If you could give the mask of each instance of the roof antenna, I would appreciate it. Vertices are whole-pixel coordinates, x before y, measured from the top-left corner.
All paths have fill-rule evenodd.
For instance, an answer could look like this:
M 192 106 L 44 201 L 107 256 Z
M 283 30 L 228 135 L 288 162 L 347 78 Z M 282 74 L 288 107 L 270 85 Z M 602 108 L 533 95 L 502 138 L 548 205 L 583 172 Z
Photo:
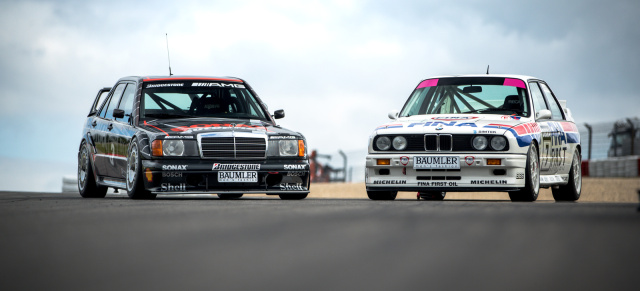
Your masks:
M 169 69 L 169 76 L 172 76 L 173 75 L 171 71 L 170 58 L 169 52 L 168 39 L 168 35 L 169 34 L 165 33 L 166 37 L 167 53 L 168 57 Z
M 489 75 L 489 66 L 488 64 L 486 74 Z

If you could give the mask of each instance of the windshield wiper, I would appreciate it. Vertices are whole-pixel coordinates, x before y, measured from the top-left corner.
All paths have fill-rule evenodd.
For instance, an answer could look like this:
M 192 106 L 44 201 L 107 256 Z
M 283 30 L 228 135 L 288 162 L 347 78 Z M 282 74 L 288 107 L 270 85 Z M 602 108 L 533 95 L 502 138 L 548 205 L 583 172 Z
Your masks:
M 468 111 L 463 113 L 477 113 L 490 112 L 505 111 L 509 111 L 513 112 L 517 114 L 523 114 L 523 112 L 518 110 L 511 109 L 497 108 L 485 108 L 481 109 L 474 110 Z

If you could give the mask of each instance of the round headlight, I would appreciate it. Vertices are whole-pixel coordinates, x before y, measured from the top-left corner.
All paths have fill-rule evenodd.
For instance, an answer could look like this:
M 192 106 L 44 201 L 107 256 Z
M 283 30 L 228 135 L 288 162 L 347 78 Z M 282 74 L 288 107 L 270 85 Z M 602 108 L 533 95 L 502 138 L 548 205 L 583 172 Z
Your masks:
M 184 152 L 184 144 L 182 140 L 164 140 L 163 143 L 163 155 L 166 156 L 182 156 Z
M 379 150 L 385 151 L 390 149 L 391 145 L 391 141 L 388 137 L 384 136 L 380 137 L 376 140 L 376 145 Z
M 491 148 L 498 151 L 503 150 L 506 146 L 507 145 L 507 141 L 505 137 L 501 136 L 496 136 L 491 139 Z
M 298 140 L 280 140 L 279 143 L 279 152 L 280 156 L 294 156 L 298 154 Z
M 477 136 L 473 138 L 472 143 L 473 148 L 477 150 L 484 150 L 486 149 L 488 145 L 488 141 L 486 137 L 482 136 Z
M 396 150 L 404 150 L 407 146 L 407 139 L 402 136 L 398 136 L 394 138 L 392 142 L 393 148 Z

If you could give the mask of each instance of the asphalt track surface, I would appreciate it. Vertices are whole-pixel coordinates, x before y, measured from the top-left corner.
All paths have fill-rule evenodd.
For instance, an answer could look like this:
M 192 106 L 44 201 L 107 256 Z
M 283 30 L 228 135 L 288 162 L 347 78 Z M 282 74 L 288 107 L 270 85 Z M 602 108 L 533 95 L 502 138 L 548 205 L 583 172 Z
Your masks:
M 167 197 L 149 201 L 134 201 L 122 196 L 108 196 L 104 199 L 83 199 L 76 195 L 53 193 L 0 193 L 0 290 L 445 290 L 640 290 L 640 215 L 638 205 L 629 203 L 513 203 L 506 201 L 450 201 L 432 202 L 411 200 L 373 201 L 366 199 L 309 199 L 298 201 L 283 201 L 275 197 L 255 196 L 233 201 L 220 200 L 215 197 Z

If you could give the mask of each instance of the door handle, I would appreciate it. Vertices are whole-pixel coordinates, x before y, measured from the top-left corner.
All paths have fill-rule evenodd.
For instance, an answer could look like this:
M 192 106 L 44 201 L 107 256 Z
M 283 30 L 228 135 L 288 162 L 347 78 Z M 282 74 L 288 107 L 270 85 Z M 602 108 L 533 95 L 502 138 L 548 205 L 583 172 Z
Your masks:
M 95 120 L 91 123 L 92 127 L 96 127 L 97 125 L 97 121 Z
M 112 130 L 113 128 L 113 124 L 109 124 L 108 129 L 108 130 Z

